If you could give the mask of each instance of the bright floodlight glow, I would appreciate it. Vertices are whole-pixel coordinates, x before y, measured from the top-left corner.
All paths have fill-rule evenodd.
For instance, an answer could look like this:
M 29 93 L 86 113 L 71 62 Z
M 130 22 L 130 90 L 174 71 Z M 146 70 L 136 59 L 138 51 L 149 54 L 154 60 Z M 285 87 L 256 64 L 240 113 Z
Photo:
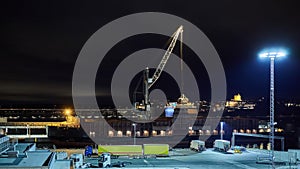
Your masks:
M 282 57 L 287 55 L 287 53 L 285 51 L 281 50 L 266 50 L 268 51 L 261 52 L 259 55 L 259 57 L 264 58 L 268 58 L 266 57 L 273 58 Z
M 69 116 L 70 114 L 71 116 L 72 110 L 68 108 L 64 110 L 65 115 Z

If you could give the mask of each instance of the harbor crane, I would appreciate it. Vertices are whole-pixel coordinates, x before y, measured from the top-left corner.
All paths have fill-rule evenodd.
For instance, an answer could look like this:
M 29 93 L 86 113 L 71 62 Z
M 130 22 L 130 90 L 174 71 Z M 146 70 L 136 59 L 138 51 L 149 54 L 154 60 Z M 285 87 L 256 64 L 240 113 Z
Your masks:
M 147 67 L 144 71 L 144 77 L 143 81 L 144 91 L 144 100 L 145 98 L 142 108 L 143 109 L 147 111 L 150 111 L 149 91 L 149 90 L 155 83 L 159 78 L 164 69 L 165 66 L 176 44 L 177 40 L 179 37 L 180 35 L 180 54 L 182 57 L 182 44 L 183 34 L 182 36 L 183 30 L 183 26 L 181 25 L 173 34 L 171 37 L 171 41 L 163 57 L 155 71 L 152 77 L 149 77 L 149 68 Z M 182 75 L 182 59 L 181 61 L 181 77 Z M 181 87 L 183 87 L 183 84 L 181 84 Z

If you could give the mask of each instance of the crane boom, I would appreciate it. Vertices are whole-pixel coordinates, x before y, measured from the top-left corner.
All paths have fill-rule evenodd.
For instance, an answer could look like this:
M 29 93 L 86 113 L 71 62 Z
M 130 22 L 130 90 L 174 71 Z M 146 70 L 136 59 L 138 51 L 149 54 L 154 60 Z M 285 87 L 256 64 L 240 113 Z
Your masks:
M 179 36 L 179 34 L 182 34 L 183 30 L 183 26 L 181 25 L 171 37 L 172 37 L 172 40 L 162 59 L 157 68 L 152 78 L 149 78 L 148 82 L 149 84 L 147 89 L 150 89 L 153 84 L 157 81 L 161 74 L 174 48 L 176 44 L 176 42 Z M 182 43 L 182 38 L 181 41 Z
M 141 109 L 143 110 L 150 111 L 149 91 L 149 90 L 153 85 L 159 78 L 170 56 L 176 44 L 177 40 L 180 34 L 181 46 L 180 46 L 182 49 L 182 38 L 183 26 L 181 25 L 173 34 L 171 37 L 172 38 L 170 44 L 167 49 L 162 59 L 151 78 L 149 78 L 149 68 L 147 67 L 144 72 L 144 81 L 143 85 L 144 103 L 134 107 L 136 107 L 136 109 Z M 182 54 L 182 50 L 180 54 L 181 56 Z

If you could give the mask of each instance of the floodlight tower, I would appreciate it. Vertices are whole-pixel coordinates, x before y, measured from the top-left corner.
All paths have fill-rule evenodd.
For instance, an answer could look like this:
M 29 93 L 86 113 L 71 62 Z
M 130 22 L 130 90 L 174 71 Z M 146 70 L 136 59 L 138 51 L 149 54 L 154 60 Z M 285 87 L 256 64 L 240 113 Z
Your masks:
M 259 57 L 264 58 L 269 58 L 270 60 L 270 131 L 271 129 L 270 134 L 269 140 L 271 145 L 271 151 L 270 155 L 272 163 L 272 168 L 275 168 L 274 163 L 274 124 L 275 126 L 274 121 L 274 66 L 275 58 L 286 56 L 286 53 L 282 51 L 276 50 L 274 51 L 269 51 L 259 54 Z

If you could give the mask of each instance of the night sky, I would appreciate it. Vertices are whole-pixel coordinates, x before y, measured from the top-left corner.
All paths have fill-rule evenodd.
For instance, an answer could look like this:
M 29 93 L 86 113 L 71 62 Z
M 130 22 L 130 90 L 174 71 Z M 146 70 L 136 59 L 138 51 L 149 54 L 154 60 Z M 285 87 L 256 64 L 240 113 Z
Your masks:
M 216 49 L 224 65 L 227 81 L 227 98 L 232 98 L 233 94 L 240 93 L 244 99 L 255 99 L 261 97 L 269 97 L 269 60 L 258 60 L 258 53 L 266 47 L 284 47 L 289 53 L 288 58 L 276 62 L 275 66 L 276 98 L 300 101 L 300 80 L 299 76 L 300 70 L 300 53 L 299 49 L 300 41 L 300 12 L 297 1 L 285 1 L 279 0 L 269 1 L 254 0 L 238 1 L 187 1 L 173 0 L 171 1 L 58 1 L 12 1 L 2 2 L 0 6 L 0 16 L 1 20 L 0 33 L 0 54 L 1 58 L 0 65 L 0 104 L 55 104 L 72 105 L 72 75 L 75 62 L 82 47 L 92 34 L 106 24 L 122 16 L 139 12 L 162 12 L 172 14 L 183 18 L 194 24 L 205 33 Z M 147 35 L 125 40 L 121 43 L 126 44 L 131 52 L 149 47 L 164 47 L 159 38 L 166 39 L 168 38 Z M 110 88 L 104 84 L 98 84 L 97 95 L 105 97 L 109 97 Z M 118 57 L 123 54 L 122 50 L 115 47 L 112 56 Z M 205 92 L 203 98 L 209 98 Z M 145 41 L 140 45 L 139 40 Z M 111 64 L 117 66 L 117 62 Z M 205 84 L 202 88 L 208 88 Z

